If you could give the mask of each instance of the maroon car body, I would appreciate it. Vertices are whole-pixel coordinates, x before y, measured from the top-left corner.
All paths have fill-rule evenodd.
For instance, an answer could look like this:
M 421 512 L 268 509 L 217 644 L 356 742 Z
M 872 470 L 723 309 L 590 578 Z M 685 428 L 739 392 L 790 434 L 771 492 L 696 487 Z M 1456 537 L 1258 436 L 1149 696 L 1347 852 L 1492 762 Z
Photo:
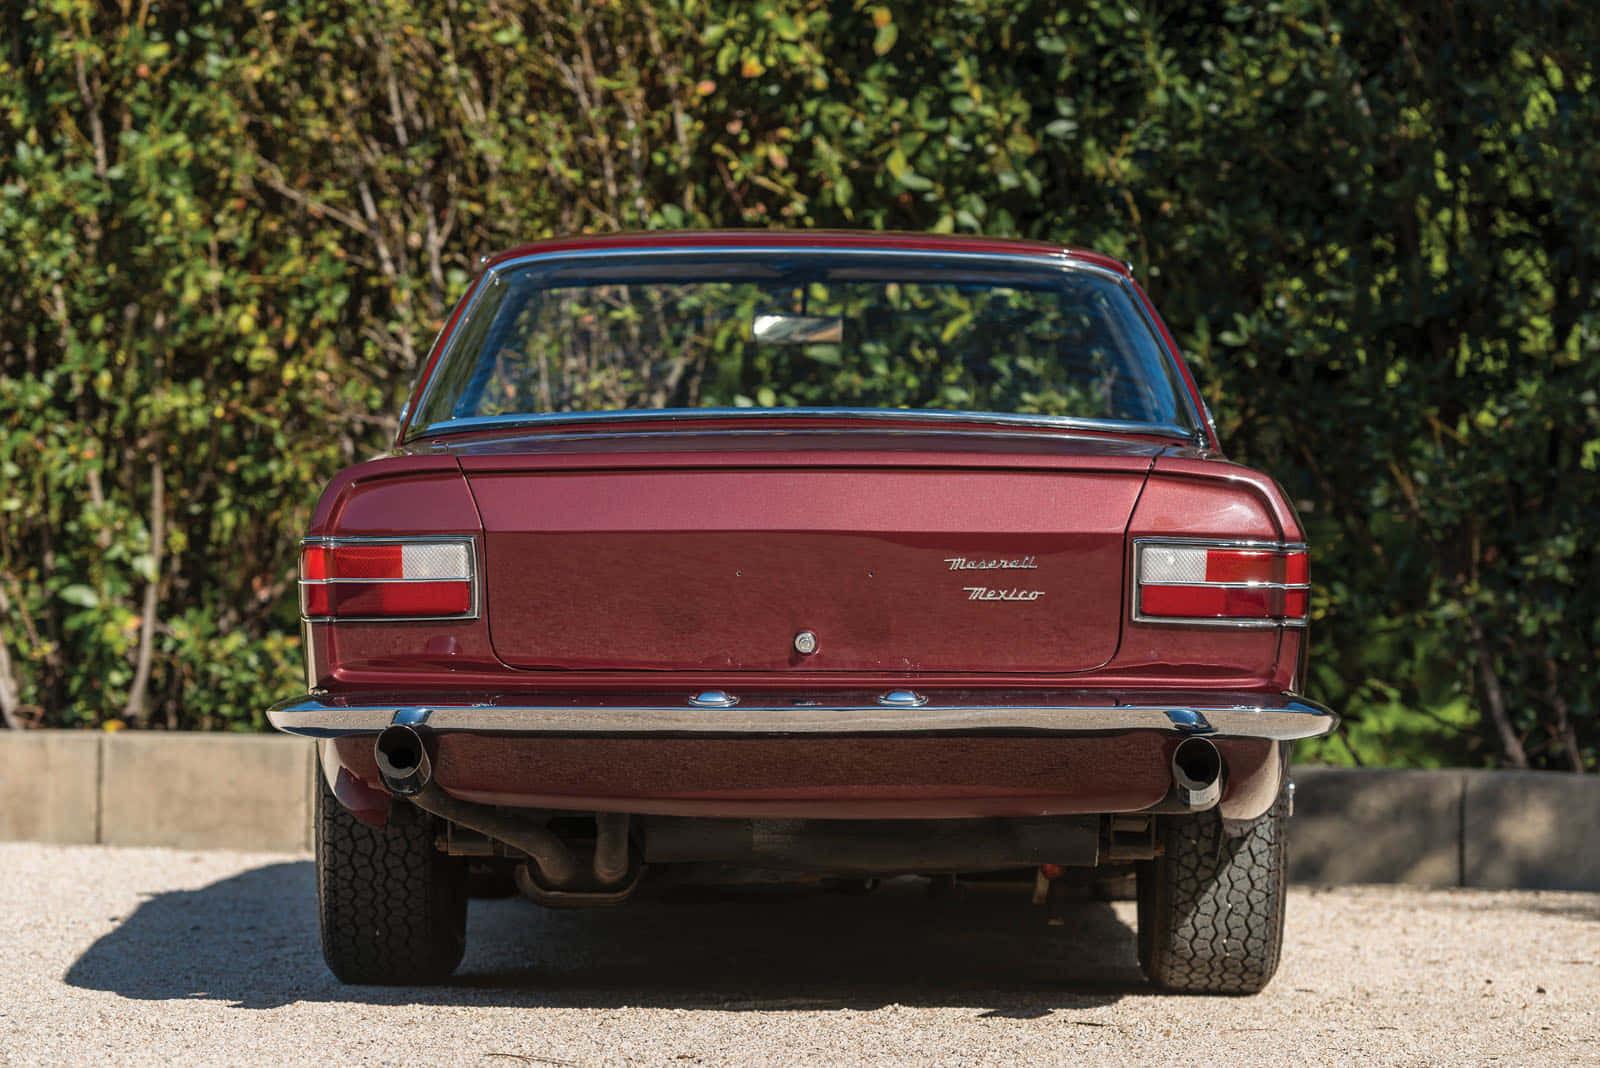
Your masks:
M 399 793 L 433 816 L 446 852 L 517 863 L 522 888 L 548 904 L 607 902 L 627 896 L 644 868 L 712 861 L 846 876 L 878 873 L 871 862 L 827 844 L 842 826 L 874 840 L 883 874 L 1044 865 L 1156 864 L 1174 849 L 1162 830 L 1207 813 L 1225 836 L 1280 806 L 1292 741 L 1328 732 L 1335 717 L 1302 696 L 1308 604 L 1304 536 L 1294 510 L 1270 477 L 1225 460 L 1193 379 L 1155 311 L 1123 265 L 1096 253 L 1029 242 L 878 234 L 675 233 L 559 239 L 491 258 L 435 343 L 391 455 L 347 469 L 324 492 L 306 536 L 304 637 L 308 692 L 269 711 L 277 728 L 314 737 L 337 817 L 384 833 Z M 810 257 L 898 257 L 939 271 L 1076 273 L 1120 294 L 1148 327 L 1173 387 L 1172 422 L 898 409 L 769 407 L 540 413 L 426 420 L 451 358 L 477 309 L 528 265 L 649 264 L 678 255 L 714 265 L 723 256 L 767 257 L 785 269 Z M 961 855 L 915 845 L 918 829 L 1038 832 L 1051 844 Z M 541 882 L 537 845 L 499 832 L 518 820 L 580 859 L 563 887 Z M 1264 981 L 1210 978 L 1188 989 L 1255 989 Z M 770 844 L 776 826 L 798 842 L 790 853 Z M 1156 981 L 1186 987 L 1170 965 Z

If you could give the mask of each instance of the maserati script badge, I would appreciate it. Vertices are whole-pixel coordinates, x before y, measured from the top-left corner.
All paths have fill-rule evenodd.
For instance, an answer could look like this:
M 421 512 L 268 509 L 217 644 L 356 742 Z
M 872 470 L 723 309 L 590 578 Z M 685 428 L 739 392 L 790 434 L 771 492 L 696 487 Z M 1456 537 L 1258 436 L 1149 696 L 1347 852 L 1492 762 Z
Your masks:
M 976 570 L 1032 570 L 1037 569 L 1036 557 L 1031 556 L 1007 559 L 976 559 L 959 557 L 943 558 L 951 571 Z
M 1038 566 L 1035 555 L 1011 558 L 971 558 L 958 556 L 943 558 L 950 571 L 1037 570 Z M 1042 597 L 1046 591 L 1017 588 L 992 588 L 985 586 L 968 586 L 963 588 L 970 601 L 1033 601 Z

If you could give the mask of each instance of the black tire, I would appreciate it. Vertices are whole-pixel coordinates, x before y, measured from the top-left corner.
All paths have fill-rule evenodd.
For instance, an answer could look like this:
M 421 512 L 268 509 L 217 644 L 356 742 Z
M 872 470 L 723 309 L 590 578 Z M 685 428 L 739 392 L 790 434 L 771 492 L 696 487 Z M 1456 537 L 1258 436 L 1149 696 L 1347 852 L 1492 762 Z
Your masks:
M 465 951 L 466 864 L 435 849 L 435 818 L 404 801 L 393 803 L 385 826 L 377 829 L 359 821 L 337 801 L 318 767 L 315 834 L 319 914 L 324 957 L 332 973 L 345 983 L 396 985 L 433 983 L 443 980 L 457 967 Z
M 1216 811 L 1164 818 L 1159 833 L 1164 855 L 1139 865 L 1137 892 L 1139 962 L 1150 982 L 1167 991 L 1215 994 L 1253 994 L 1263 989 L 1278 967 L 1283 937 L 1287 867 L 1284 801 L 1280 800 L 1267 814 L 1229 831 Z

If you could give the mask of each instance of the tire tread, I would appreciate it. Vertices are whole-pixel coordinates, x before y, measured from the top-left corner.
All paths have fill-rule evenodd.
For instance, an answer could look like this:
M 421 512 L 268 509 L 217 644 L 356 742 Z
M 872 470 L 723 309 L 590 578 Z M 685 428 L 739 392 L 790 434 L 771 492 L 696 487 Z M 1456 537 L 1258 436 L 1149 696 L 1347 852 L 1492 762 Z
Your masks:
M 1173 992 L 1244 994 L 1260 992 L 1275 973 L 1281 956 L 1287 874 L 1284 803 L 1281 799 L 1269 812 L 1232 834 L 1215 811 L 1169 819 L 1161 833 L 1163 856 L 1142 866 L 1139 877 L 1139 960 L 1151 982 Z
M 466 866 L 434 848 L 435 819 L 407 802 L 393 803 L 385 826 L 376 828 L 360 822 L 338 802 L 319 767 L 317 776 L 316 849 L 319 916 L 323 954 L 331 971 L 345 983 L 393 985 L 443 981 L 458 965 L 465 950 Z

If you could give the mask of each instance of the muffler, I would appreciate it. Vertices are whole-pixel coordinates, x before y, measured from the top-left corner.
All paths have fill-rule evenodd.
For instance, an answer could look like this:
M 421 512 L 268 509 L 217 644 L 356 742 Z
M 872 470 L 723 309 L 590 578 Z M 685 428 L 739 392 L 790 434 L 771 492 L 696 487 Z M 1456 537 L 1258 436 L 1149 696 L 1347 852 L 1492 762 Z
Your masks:
M 583 908 L 615 905 L 631 897 L 641 881 L 644 864 L 635 862 L 637 856 L 630 849 L 630 818 L 628 814 L 596 812 L 596 836 L 589 883 L 578 890 L 554 886 L 531 870 L 531 864 L 518 865 L 514 872 L 515 883 L 522 895 L 546 908 Z
M 556 890 L 576 885 L 582 868 L 566 845 L 555 833 L 516 817 L 506 816 L 493 807 L 455 799 L 432 781 L 431 761 L 421 733 L 410 725 L 394 724 L 381 731 L 375 744 L 375 757 L 381 781 L 388 790 L 434 815 L 516 848 L 527 855 L 541 883 Z
M 1223 783 L 1223 772 L 1221 756 L 1215 745 L 1209 739 L 1192 737 L 1180 743 L 1173 755 L 1171 767 L 1176 796 L 1180 803 L 1191 812 L 1213 808 L 1221 798 Z

